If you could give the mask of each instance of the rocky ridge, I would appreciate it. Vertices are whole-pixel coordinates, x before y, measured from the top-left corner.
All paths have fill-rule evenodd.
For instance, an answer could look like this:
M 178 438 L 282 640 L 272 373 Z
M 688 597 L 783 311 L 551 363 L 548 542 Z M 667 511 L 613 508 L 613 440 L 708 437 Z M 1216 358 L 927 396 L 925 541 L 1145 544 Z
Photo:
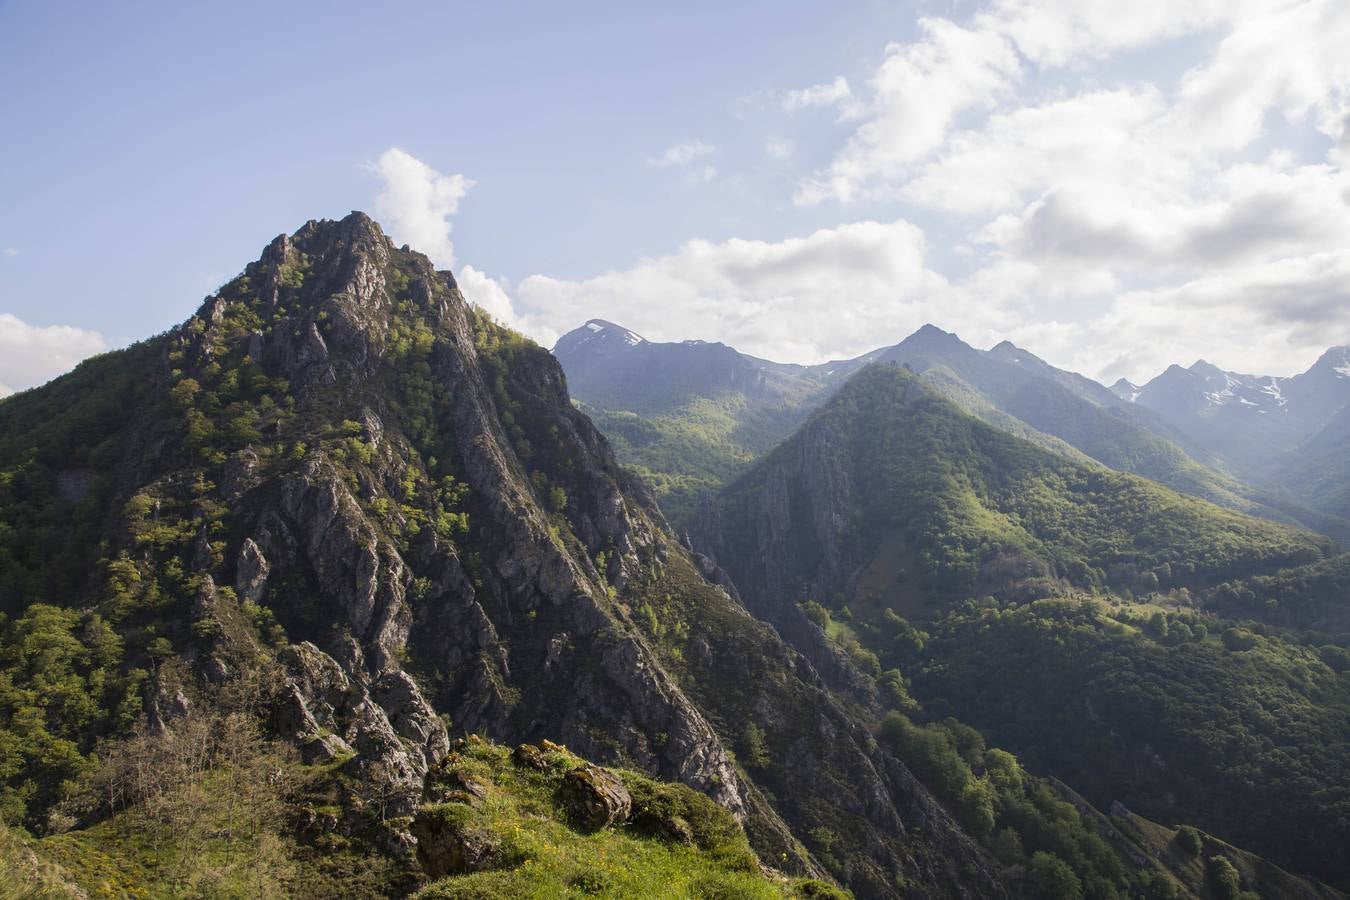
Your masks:
M 180 711 L 262 670 L 274 726 L 313 762 L 331 762 L 378 793 L 392 851 L 414 859 L 415 836 L 397 824 L 421 803 L 426 777 L 448 754 L 452 733 L 482 733 L 512 744 L 553 738 L 601 764 L 621 764 L 689 785 L 714 799 L 742 823 L 762 861 L 792 873 L 831 875 L 866 896 L 1003 896 L 992 862 L 898 760 L 877 746 L 864 721 L 834 697 L 813 666 L 698 571 L 698 561 L 673 537 L 643 484 L 616 464 L 603 437 L 570 402 L 562 370 L 548 353 L 489 321 L 465 302 L 452 277 L 415 252 L 394 247 L 371 219 L 357 212 L 340 221 L 314 222 L 279 238 L 181 327 L 125 353 L 148 366 L 129 413 L 113 422 L 103 447 L 120 448 L 103 502 L 114 580 L 91 579 L 78 588 L 97 603 L 111 589 L 137 607 L 124 624 L 159 631 L 182 666 L 159 665 L 150 698 L 159 727 L 171 728 Z M 730 751 L 752 721 L 768 734 L 769 758 L 749 771 Z M 33 428 L 23 417 L 45 388 L 6 410 L 9 426 Z M 837 834 L 835 853 L 826 856 L 811 834 Z M 355 797 L 342 814 L 370 817 Z M 95 364 L 115 368 L 115 353 Z

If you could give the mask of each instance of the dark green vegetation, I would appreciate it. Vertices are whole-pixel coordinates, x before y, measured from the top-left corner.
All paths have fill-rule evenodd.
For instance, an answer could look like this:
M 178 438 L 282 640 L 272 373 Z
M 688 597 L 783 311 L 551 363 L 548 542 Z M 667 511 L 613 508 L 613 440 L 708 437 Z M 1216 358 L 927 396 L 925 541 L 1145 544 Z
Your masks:
M 1015 750 L 1035 770 L 1055 773 L 1103 808 L 1116 799 L 1151 819 L 1191 822 L 1290 868 L 1342 885 L 1350 883 L 1350 869 L 1340 849 L 1350 844 L 1350 788 L 1342 774 L 1350 770 L 1350 678 L 1327 665 L 1318 649 L 1258 631 L 1242 631 L 1186 606 L 1166 613 L 1086 599 L 1042 600 L 1012 609 L 966 607 L 933 624 L 923 652 L 905 661 L 905 670 L 913 673 L 913 692 L 931 708 L 954 710 L 994 740 Z
M 983 737 L 1016 753 L 1030 770 L 1062 778 L 1101 810 L 1116 801 L 1160 821 L 1190 822 L 1291 868 L 1344 885 L 1350 881 L 1342 856 L 1350 805 L 1350 685 L 1347 680 L 1346 558 L 1317 536 L 1220 508 L 1130 475 L 1066 459 L 966 416 L 905 369 L 875 365 L 858 374 L 792 438 L 721 493 L 699 536 L 735 580 L 747 604 L 810 647 L 804 618 L 908 720 L 893 716 L 888 731 L 900 757 L 953 808 L 966 827 L 997 834 L 1004 826 L 981 781 Z M 1067 862 L 1082 883 L 1095 876 L 1073 852 L 1037 846 Z M 1027 845 L 1026 827 L 1013 826 L 1020 844 Z M 952 753 L 964 741 L 980 751 Z M 1047 879 L 1056 868 L 1041 860 Z
M 994 592 L 1017 600 L 1072 586 L 1138 594 L 1175 589 L 1199 590 L 1225 581 L 1321 560 L 1331 552 L 1331 543 L 1306 532 L 1234 513 L 1133 476 L 1068 460 L 967 416 L 904 369 L 877 364 L 860 373 L 800 431 L 722 493 L 710 530 L 717 554 L 745 593 L 765 597 L 839 597 L 876 613 L 887 607 L 909 618 L 924 618 L 949 601 Z M 779 542 L 767 555 L 753 550 L 766 517 L 777 530 Z

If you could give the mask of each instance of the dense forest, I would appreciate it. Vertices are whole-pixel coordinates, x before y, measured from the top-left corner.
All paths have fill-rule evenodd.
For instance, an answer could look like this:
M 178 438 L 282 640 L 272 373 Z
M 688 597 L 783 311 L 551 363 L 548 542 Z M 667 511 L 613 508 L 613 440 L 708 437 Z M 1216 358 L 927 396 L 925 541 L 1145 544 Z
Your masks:
M 886 727 L 907 763 L 944 786 L 937 793 L 986 823 L 982 795 L 949 753 L 945 766 L 916 761 L 937 747 L 979 739 L 1013 752 L 1030 771 L 1059 778 L 1101 810 L 1117 802 L 1155 821 L 1194 825 L 1292 868 L 1344 886 L 1350 879 L 1337 848 L 1346 844 L 1350 788 L 1338 774 L 1350 770 L 1350 634 L 1344 629 L 1346 557 L 1319 536 L 1229 511 L 1131 476 L 1055 454 L 966 416 L 903 369 L 876 365 L 859 374 L 794 436 L 724 491 L 702 535 L 754 609 L 800 634 L 794 618 L 803 616 L 896 711 Z M 979 752 L 963 757 L 978 772 Z

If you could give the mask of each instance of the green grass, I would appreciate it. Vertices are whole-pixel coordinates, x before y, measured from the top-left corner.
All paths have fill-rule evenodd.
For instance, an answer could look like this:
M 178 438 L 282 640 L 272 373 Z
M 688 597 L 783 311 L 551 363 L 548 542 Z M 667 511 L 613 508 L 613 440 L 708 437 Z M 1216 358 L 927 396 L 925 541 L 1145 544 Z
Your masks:
M 448 761 L 448 767 L 487 787 L 482 805 L 446 804 L 424 808 L 421 815 L 440 815 L 457 830 L 486 832 L 500 845 L 501 868 L 444 878 L 426 887 L 417 896 L 423 900 L 455 898 L 663 897 L 672 898 L 743 898 L 751 900 L 832 895 L 824 884 L 771 879 L 763 875 L 745 837 L 729 814 L 705 797 L 681 785 L 662 784 L 636 772 L 619 772 L 634 799 L 634 823 L 587 834 L 570 826 L 555 797 L 565 773 L 583 761 L 563 749 L 545 751 L 548 768 L 542 772 L 514 765 L 506 748 L 486 742 L 473 742 Z M 689 845 L 656 837 L 643 824 L 644 813 L 654 816 L 677 814 L 690 825 L 695 840 Z
M 0 825 L 0 900 L 54 900 L 78 896 L 71 886 L 68 874 L 55 864 L 38 856 L 32 849 L 31 842 L 19 833 Z

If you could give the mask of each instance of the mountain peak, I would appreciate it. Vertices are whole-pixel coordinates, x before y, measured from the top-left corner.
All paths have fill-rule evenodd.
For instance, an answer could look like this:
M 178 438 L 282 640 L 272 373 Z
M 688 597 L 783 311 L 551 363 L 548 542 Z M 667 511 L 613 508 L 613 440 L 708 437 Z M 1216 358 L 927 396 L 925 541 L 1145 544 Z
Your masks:
M 1128 379 L 1122 377 L 1108 387 L 1115 395 L 1128 402 L 1135 402 L 1141 393 L 1141 387 L 1129 381 Z
M 1196 359 L 1198 360 L 1189 367 L 1189 371 L 1200 375 L 1207 376 L 1218 374 L 1224 374 L 1223 370 L 1203 359 Z
M 918 348 L 959 348 L 968 346 L 954 333 L 948 332 L 928 322 L 903 340 L 896 346 L 908 349 Z
M 1048 366 L 1045 362 L 1034 354 L 1020 347 L 1005 339 L 1001 341 L 986 352 L 989 356 L 1015 364 L 1032 363 Z
M 616 335 L 632 346 L 647 340 L 631 330 L 607 320 L 592 318 L 587 321 L 583 327 L 592 333 L 607 332 Z
M 1309 369 L 1310 373 L 1316 371 L 1329 371 L 1342 378 L 1350 379 L 1350 345 L 1329 347 Z
M 552 351 L 558 358 L 576 360 L 579 356 L 608 357 L 648 343 L 642 336 L 618 324 L 600 318 L 591 318 L 579 327 L 572 330 L 561 336 L 555 344 Z
M 931 323 L 925 323 L 910 336 L 915 337 L 956 337 L 953 333 L 947 332 Z

